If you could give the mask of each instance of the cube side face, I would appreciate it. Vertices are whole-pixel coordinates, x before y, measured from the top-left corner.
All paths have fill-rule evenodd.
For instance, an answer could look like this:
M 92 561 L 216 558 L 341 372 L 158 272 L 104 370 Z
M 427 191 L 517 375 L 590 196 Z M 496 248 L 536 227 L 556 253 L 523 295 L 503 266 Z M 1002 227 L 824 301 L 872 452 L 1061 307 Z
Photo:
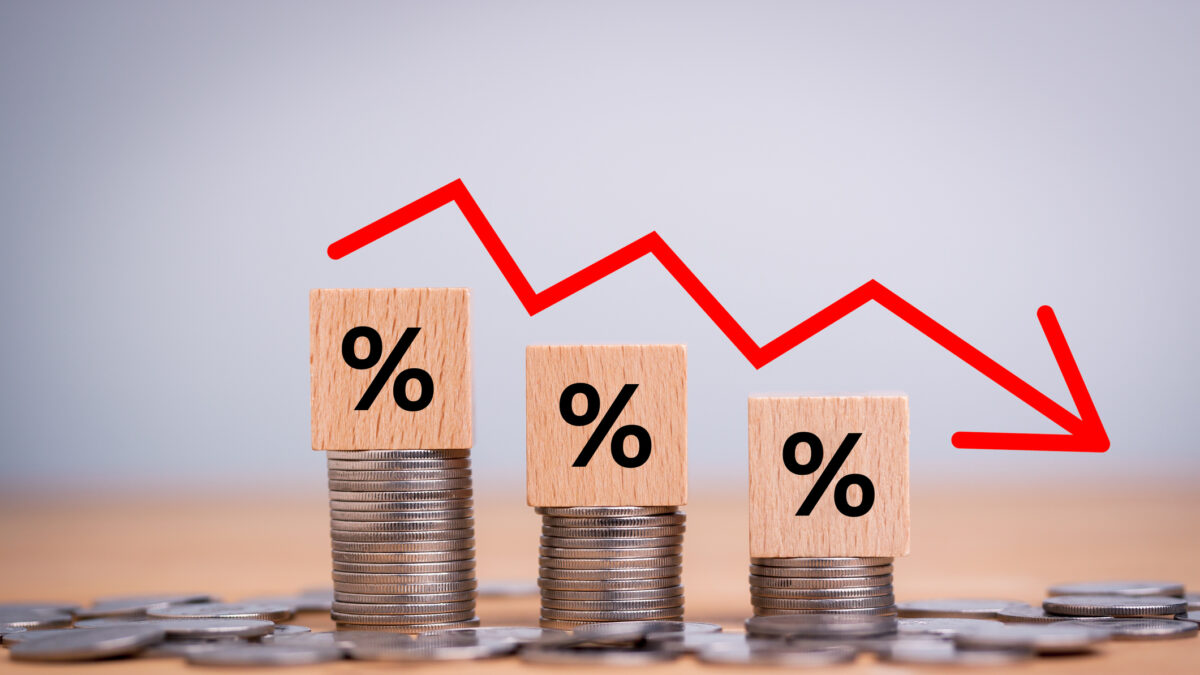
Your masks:
M 687 503 L 686 349 L 681 345 L 601 345 L 597 346 L 531 346 L 526 349 L 527 499 L 530 506 L 679 506 Z M 646 428 L 652 445 L 646 463 L 636 467 L 623 467 L 613 458 L 612 436 L 630 424 Z M 560 405 L 564 390 L 577 383 L 595 388 L 595 420 L 579 427 L 565 421 Z M 586 466 L 572 466 L 620 394 L 628 384 L 637 384 L 624 408 L 601 440 Z M 589 403 L 584 393 L 571 397 L 571 412 L 583 416 Z M 639 440 L 626 436 L 621 448 L 626 458 L 638 455 Z
M 900 396 L 750 398 L 749 407 L 750 546 L 753 557 L 904 556 L 909 552 L 910 536 L 908 443 L 909 433 L 907 397 Z M 867 513 L 851 517 L 839 511 L 835 498 L 840 480 L 851 473 L 864 475 L 873 485 L 874 501 Z M 809 515 L 795 515 L 849 434 L 860 434 L 844 463 L 829 482 Z M 802 476 L 789 470 L 784 458 L 789 437 L 806 432 L 812 436 L 799 436 L 791 445 L 795 464 L 804 465 L 813 460 L 811 439 L 814 435 L 821 442 L 823 459 L 812 472 Z M 848 488 L 846 502 L 851 507 L 863 505 L 861 488 L 854 486 Z
M 411 289 L 316 289 L 310 292 L 310 355 L 312 448 L 316 450 L 432 449 L 470 448 L 473 442 L 470 334 L 470 298 L 468 289 L 415 288 Z M 383 381 L 373 402 L 364 410 L 355 409 L 366 391 L 388 363 L 388 357 L 412 328 L 418 328 L 392 373 Z M 353 354 L 362 364 L 374 355 L 378 360 L 369 367 L 358 369 L 348 363 L 342 349 L 347 333 L 359 326 L 379 334 L 378 354 L 370 354 L 370 338 L 360 337 L 354 341 Z M 404 379 L 403 397 L 410 402 L 420 400 L 424 389 L 417 372 L 405 373 L 409 368 L 426 371 L 433 386 L 432 398 L 421 410 L 405 410 L 396 402 L 394 384 L 399 377 Z

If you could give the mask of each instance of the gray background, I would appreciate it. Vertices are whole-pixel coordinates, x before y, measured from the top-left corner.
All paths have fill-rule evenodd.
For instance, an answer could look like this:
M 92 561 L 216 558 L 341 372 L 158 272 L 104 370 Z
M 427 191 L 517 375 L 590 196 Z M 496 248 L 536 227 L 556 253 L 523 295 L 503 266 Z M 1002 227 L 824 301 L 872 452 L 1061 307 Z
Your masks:
M 744 485 L 747 394 L 905 391 L 911 398 L 914 485 L 1016 480 L 1195 480 L 1200 471 L 1195 445 L 1197 289 L 1194 279 L 1200 209 L 1200 4 L 1166 2 L 670 3 L 5 3 L 0 10 L 0 217 L 5 235 L 0 251 L 2 483 L 12 489 L 153 489 L 190 485 L 218 491 L 323 485 L 323 458 L 308 449 L 307 290 L 312 287 L 470 286 L 474 303 L 478 489 L 523 491 L 523 346 L 530 343 L 688 343 L 693 501 L 714 481 L 731 490 Z M 538 290 L 652 229 L 659 232 L 761 344 L 869 278 L 876 278 L 1072 411 L 1072 405 L 1034 314 L 1041 303 L 1055 308 L 1114 444 L 1106 455 L 956 450 L 948 442 L 954 430 L 1056 432 L 1051 423 L 879 307 L 867 307 L 757 373 L 656 264 L 645 260 L 531 320 L 456 211 L 448 208 L 340 262 L 324 256 L 333 240 L 461 176 Z

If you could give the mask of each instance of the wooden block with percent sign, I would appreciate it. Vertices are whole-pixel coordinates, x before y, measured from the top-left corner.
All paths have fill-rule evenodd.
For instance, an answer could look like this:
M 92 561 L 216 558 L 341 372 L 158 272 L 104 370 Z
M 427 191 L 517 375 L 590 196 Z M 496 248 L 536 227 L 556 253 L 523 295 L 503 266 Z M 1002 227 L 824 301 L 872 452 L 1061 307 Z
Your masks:
M 750 398 L 749 407 L 750 556 L 759 557 L 903 556 L 909 552 L 910 521 L 909 516 L 908 419 L 907 398 L 902 396 Z
M 460 449 L 472 446 L 472 419 L 469 290 L 454 288 L 421 288 L 413 289 L 315 289 L 310 294 L 312 445 L 315 450 Z
M 686 349 L 681 345 L 600 346 L 529 346 L 526 351 L 527 477 L 527 502 L 532 506 L 681 506 L 687 502 L 686 445 Z

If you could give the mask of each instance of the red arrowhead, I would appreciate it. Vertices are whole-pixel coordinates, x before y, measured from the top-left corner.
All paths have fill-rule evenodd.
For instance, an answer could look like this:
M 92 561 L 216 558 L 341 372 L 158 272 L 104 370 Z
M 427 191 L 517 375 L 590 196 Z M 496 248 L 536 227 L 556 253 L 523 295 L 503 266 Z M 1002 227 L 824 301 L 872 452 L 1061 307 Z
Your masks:
M 1106 452 L 1110 446 L 1109 439 L 1053 310 L 1048 305 L 1038 309 L 1038 316 L 1047 339 L 1079 414 L 1073 416 L 1055 404 L 1054 408 L 1022 397 L 1029 404 L 1064 429 L 1066 434 L 995 433 L 987 432 L 957 432 L 951 437 L 952 444 L 959 448 L 1071 451 L 1080 452 Z

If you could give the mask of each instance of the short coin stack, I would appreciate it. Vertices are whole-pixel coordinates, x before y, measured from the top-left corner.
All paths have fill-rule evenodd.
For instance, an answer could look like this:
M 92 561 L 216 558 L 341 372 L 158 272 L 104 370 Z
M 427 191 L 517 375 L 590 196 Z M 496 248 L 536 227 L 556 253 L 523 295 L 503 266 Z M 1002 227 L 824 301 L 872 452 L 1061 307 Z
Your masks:
M 895 616 L 896 610 L 893 591 L 892 557 L 829 557 L 823 558 L 801 557 L 751 558 L 749 582 L 754 616 L 773 616 L 789 614 L 847 614 Z
M 340 628 L 420 632 L 436 628 L 478 626 L 475 610 L 476 589 L 472 485 L 468 450 L 376 450 L 328 452 L 334 593 L 332 616 Z
M 538 581 L 542 596 L 541 625 L 548 628 L 571 629 L 586 623 L 682 619 L 684 609 L 684 597 L 681 579 L 682 544 L 686 515 L 675 507 L 542 507 L 535 509 L 543 518 Z

